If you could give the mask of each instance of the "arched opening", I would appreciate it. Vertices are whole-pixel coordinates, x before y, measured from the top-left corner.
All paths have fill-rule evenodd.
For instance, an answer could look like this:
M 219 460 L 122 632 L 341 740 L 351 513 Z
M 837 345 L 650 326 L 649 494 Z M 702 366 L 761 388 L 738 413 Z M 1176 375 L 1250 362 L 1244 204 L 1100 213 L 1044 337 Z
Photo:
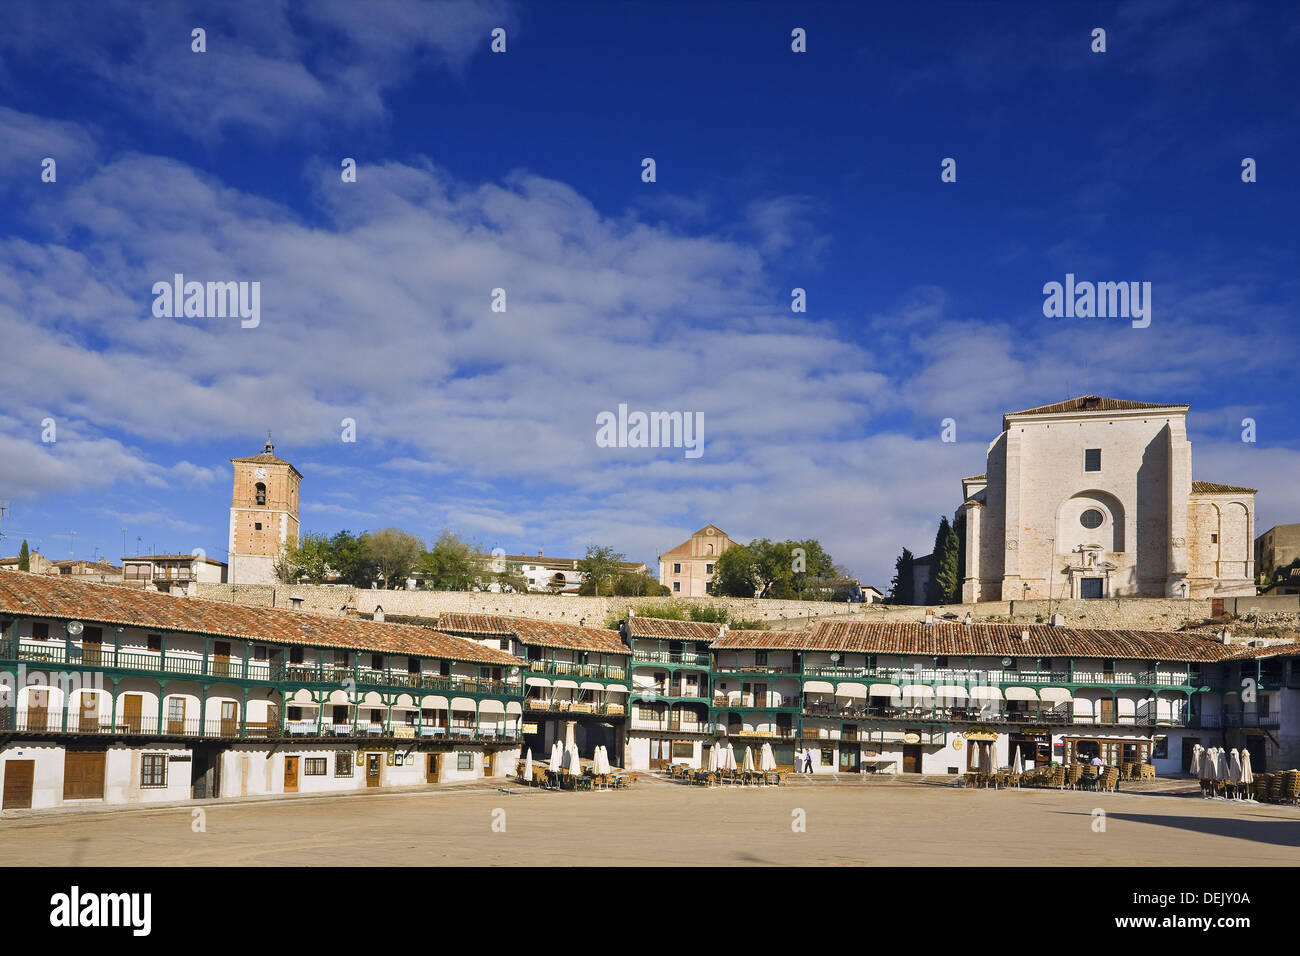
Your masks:
M 255 492 L 256 504 L 260 506 L 266 506 L 266 487 L 264 483 L 258 482 L 255 487 Z
M 1056 550 L 1058 554 L 1067 555 L 1081 548 L 1097 547 L 1104 551 L 1117 554 L 1125 551 L 1125 517 L 1123 504 L 1113 495 L 1101 490 L 1089 490 L 1079 492 L 1065 499 L 1058 508 L 1056 527 Z

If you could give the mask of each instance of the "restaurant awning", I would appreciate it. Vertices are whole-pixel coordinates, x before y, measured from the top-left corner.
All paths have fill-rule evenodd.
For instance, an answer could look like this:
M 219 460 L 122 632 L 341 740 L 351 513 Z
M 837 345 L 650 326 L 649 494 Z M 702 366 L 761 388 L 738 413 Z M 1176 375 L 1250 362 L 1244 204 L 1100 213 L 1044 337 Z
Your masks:
M 805 693 L 826 693 L 833 694 L 835 690 L 834 686 L 828 681 L 814 680 L 804 682 L 803 689 Z
M 495 699 L 485 699 L 480 702 L 479 711 L 482 714 L 505 714 L 505 706 L 503 702 Z
M 925 699 L 933 698 L 935 694 L 934 688 L 928 685 L 923 685 L 915 684 L 913 685 L 908 685 L 902 688 L 902 696 L 905 697 Z
M 1043 702 L 1060 703 L 1070 702 L 1073 698 L 1069 690 L 1065 688 L 1051 687 L 1044 687 L 1039 694 Z
M 593 690 L 603 692 L 605 688 L 604 685 L 598 682 L 590 681 L 583 681 L 580 686 L 581 689 L 586 690 Z
M 901 697 L 901 691 L 899 687 L 893 684 L 874 683 L 869 686 L 869 696 L 874 697 L 888 697 L 894 699 Z
M 936 692 L 938 697 L 948 699 L 968 699 L 969 695 L 966 688 L 958 685 L 942 685 L 938 687 Z
M 541 677 L 530 676 L 526 678 L 525 682 L 527 686 L 549 687 L 551 683 L 549 679 Z
M 628 693 L 628 687 L 622 684 L 614 683 L 616 684 L 609 684 L 605 689 L 609 692 L 615 692 Z
M 575 681 L 567 679 L 557 679 L 554 683 L 554 687 L 557 688 L 579 689 L 579 684 Z
M 854 682 L 843 682 L 838 685 L 835 692 L 837 696 L 853 698 L 866 698 L 868 694 L 866 685 Z
M 476 711 L 476 707 L 475 702 L 471 699 L 460 697 L 456 697 L 451 702 L 451 710 Z
M 1034 689 L 1026 687 L 1008 687 L 1006 691 L 1006 700 L 1038 701 L 1038 694 Z
M 970 698 L 973 700 L 1003 700 L 1003 695 L 1001 691 L 998 687 L 988 686 L 974 687 L 970 689 Z
M 509 701 L 506 706 L 506 713 L 509 715 L 522 715 L 522 705 L 516 701 Z
M 435 695 L 424 698 L 421 703 L 422 707 L 426 709 L 441 710 L 449 710 L 448 698 Z

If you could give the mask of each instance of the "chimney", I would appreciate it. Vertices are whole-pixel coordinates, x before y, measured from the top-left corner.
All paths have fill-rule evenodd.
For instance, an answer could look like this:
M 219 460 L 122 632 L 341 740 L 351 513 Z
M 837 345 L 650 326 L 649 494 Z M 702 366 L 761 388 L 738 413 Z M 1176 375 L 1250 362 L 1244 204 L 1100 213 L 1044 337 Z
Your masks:
M 382 622 L 385 620 L 385 615 L 382 606 L 377 604 L 373 616 L 373 621 Z
M 1230 629 L 1228 627 L 1224 627 L 1216 634 L 1216 638 L 1221 644 L 1228 645 L 1232 643 L 1232 637 Z
M 636 613 L 634 608 L 629 608 L 626 615 L 630 618 L 635 617 Z
M 928 626 L 933 626 L 935 623 L 935 615 L 933 610 L 927 609 L 924 619 L 924 624 Z
M 962 623 L 966 626 L 973 626 L 973 616 L 972 612 L 968 611 Z
M 1028 642 L 1030 638 L 1030 634 L 1028 629 L 1022 629 L 1020 636 L 1020 640 L 1023 642 Z
M 1063 614 L 1059 613 L 1054 613 L 1050 619 L 1050 625 L 1054 627 L 1065 627 L 1065 619 Z
M 543 557 L 543 553 L 544 553 L 542 549 L 539 549 L 537 554 L 538 558 L 539 558 Z

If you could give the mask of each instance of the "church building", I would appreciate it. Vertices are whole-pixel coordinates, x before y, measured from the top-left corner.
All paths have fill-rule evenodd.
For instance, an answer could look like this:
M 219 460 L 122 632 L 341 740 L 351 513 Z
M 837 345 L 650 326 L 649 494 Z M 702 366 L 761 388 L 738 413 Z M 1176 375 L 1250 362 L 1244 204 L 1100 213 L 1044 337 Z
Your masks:
M 302 476 L 293 465 L 274 454 L 274 447 L 268 438 L 262 453 L 249 457 L 231 459 L 234 472 L 229 538 L 229 582 L 235 584 L 272 584 L 276 582 L 274 565 L 283 548 L 299 544 L 299 488 Z
M 1002 433 L 988 446 L 986 474 L 963 478 L 963 513 L 966 521 L 963 601 L 1132 597 L 1205 598 L 1254 595 L 1254 488 L 1192 480 L 1191 446 L 1186 431 L 1187 406 L 1085 396 L 1004 415 Z

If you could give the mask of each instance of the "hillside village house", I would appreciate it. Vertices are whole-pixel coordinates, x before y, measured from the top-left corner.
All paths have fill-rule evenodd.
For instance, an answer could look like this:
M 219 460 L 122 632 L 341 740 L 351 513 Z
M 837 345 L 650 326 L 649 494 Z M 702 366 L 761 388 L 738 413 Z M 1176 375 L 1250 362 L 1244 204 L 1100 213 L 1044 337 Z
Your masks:
M 29 553 L 29 573 L 41 574 L 47 573 L 55 567 L 54 563 L 45 558 L 39 551 L 33 550 Z M 0 570 L 17 571 L 20 561 L 19 555 L 0 559 Z
M 203 556 L 175 554 L 124 557 L 121 578 L 126 585 L 149 586 L 165 591 L 177 588 L 184 591 L 190 583 L 226 583 L 228 569 L 225 563 Z
M 578 568 L 582 559 L 547 557 L 539 550 L 536 556 L 520 554 L 516 555 L 487 554 L 478 556 L 486 560 L 488 569 L 494 573 L 504 572 L 509 567 L 513 567 L 526 577 L 528 590 L 532 592 L 549 592 L 567 595 L 577 595 L 586 575 Z M 648 569 L 644 562 L 619 562 L 620 570 L 629 573 L 646 573 Z
M 82 802 L 137 803 L 194 797 L 338 791 L 502 775 L 519 746 L 523 691 L 518 659 L 502 651 L 419 627 L 203 601 L 112 585 L 89 584 L 44 575 L 5 574 L 0 576 L 0 770 L 4 809 Z
M 668 588 L 673 596 L 702 596 L 708 594 L 714 573 L 714 566 L 718 556 L 736 543 L 724 532 L 713 525 L 708 525 L 694 533 L 688 540 L 661 555 L 659 559 L 659 583 Z
M 1187 406 L 1085 396 L 1004 415 L 1002 432 L 987 448 L 987 473 L 962 479 L 966 535 L 963 601 L 1139 596 L 1183 598 L 1254 595 L 1254 488 L 1192 480 L 1191 445 L 1186 436 Z
M 1300 523 L 1275 525 L 1255 540 L 1255 552 L 1256 572 L 1266 579 L 1272 578 L 1273 572 L 1279 568 L 1285 567 L 1300 559 Z

